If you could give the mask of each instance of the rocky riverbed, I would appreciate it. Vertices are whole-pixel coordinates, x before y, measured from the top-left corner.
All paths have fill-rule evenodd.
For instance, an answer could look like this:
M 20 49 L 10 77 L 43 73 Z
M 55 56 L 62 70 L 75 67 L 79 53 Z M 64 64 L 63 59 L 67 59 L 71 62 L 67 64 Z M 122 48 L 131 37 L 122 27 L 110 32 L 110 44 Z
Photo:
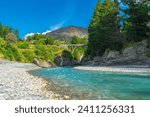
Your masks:
M 75 69 L 82 70 L 96 71 L 105 72 L 117 72 L 132 73 L 143 73 L 150 74 L 150 68 L 147 66 L 141 66 L 137 65 L 135 66 L 109 66 L 105 67 L 99 66 L 80 66 L 74 67 Z
M 40 68 L 35 65 L 31 64 L 20 63 L 7 61 L 8 60 L 0 60 L 0 100 L 46 100 L 57 99 L 54 93 L 53 92 L 48 90 L 49 86 L 49 82 L 39 77 L 36 77 L 29 74 L 28 71 L 31 70 L 32 70 Z

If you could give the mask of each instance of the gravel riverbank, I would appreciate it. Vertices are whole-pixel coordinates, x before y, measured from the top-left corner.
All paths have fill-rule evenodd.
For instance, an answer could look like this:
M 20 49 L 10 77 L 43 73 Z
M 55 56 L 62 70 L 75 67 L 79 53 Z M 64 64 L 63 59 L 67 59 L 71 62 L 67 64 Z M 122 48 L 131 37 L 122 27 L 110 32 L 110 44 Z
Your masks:
M 56 99 L 54 93 L 50 91 L 48 91 L 49 84 L 50 83 L 45 80 L 39 77 L 36 77 L 29 74 L 28 71 L 31 70 L 37 69 L 40 68 L 32 64 L 28 64 L 22 63 L 12 62 L 5 60 L 0 60 L 0 100 L 49 100 Z
M 149 69 L 146 65 L 145 67 L 143 66 L 114 66 L 110 67 L 112 66 L 107 67 L 93 66 L 78 66 L 73 68 L 76 68 L 74 69 L 83 70 L 95 71 L 106 72 L 117 72 L 132 73 L 143 73 L 150 74 L 150 67 Z

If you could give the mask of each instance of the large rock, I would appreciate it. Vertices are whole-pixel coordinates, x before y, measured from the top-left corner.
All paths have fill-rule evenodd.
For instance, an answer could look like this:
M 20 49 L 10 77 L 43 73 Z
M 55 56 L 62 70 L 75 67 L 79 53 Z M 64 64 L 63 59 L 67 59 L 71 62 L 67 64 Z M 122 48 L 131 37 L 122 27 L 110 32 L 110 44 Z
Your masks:
M 67 57 L 62 57 L 61 55 L 57 55 L 56 57 L 55 55 L 55 64 L 58 66 L 71 66 L 76 64 L 76 61 L 71 58 Z
M 84 57 L 81 62 L 82 65 L 89 65 L 93 62 L 92 61 L 90 57 L 89 55 L 88 57 Z
M 55 67 L 57 66 L 52 62 L 50 61 L 42 61 L 39 59 L 35 58 L 33 63 L 40 67 L 44 68 Z
M 124 57 L 116 59 L 108 61 L 109 63 L 107 64 L 112 66 L 125 65 L 143 65 L 150 66 L 150 59 L 148 57 L 144 56 L 139 56 L 135 58 L 127 58 L 129 57 L 122 58 Z
M 137 53 L 136 55 L 136 49 L 133 47 L 129 47 L 124 49 L 122 55 L 123 53 L 123 57 L 133 58 L 136 57 Z
M 58 66 L 62 66 L 63 64 L 62 65 L 63 61 L 62 56 L 60 55 L 59 55 L 55 56 L 55 58 L 54 63 Z
M 144 41 L 138 43 L 137 46 L 137 54 L 144 55 L 147 50 L 148 52 L 148 45 L 147 41 L 144 40 Z
M 99 56 L 97 56 L 93 58 L 93 61 L 97 62 L 101 61 L 102 58 Z
M 110 59 L 114 59 L 118 58 L 120 54 L 119 51 L 109 51 L 107 57 L 108 61 Z
M 74 59 L 68 58 L 63 57 L 62 67 L 63 66 L 71 66 L 75 64 L 73 60 Z

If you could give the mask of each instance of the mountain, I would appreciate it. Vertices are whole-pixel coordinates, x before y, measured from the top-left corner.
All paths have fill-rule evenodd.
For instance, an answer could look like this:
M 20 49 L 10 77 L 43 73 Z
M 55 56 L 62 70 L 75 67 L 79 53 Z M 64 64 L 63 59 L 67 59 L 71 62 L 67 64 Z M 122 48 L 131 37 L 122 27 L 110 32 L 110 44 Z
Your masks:
M 84 38 L 88 37 L 88 30 L 85 28 L 74 26 L 69 26 L 67 27 L 61 28 L 59 29 L 46 34 L 46 36 L 52 36 L 59 40 L 64 41 L 70 41 L 73 36 L 79 37 L 80 38 Z

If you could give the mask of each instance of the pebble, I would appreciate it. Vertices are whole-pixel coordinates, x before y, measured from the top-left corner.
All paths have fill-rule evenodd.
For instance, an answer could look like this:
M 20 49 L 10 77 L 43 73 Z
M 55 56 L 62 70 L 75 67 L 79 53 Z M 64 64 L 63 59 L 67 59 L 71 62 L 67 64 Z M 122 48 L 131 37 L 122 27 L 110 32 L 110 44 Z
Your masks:
M 54 97 L 54 93 L 52 91 L 48 91 L 47 89 L 48 87 L 48 83 L 44 79 L 34 76 L 30 75 L 27 71 L 37 69 L 39 69 L 40 68 L 32 64 L 19 63 L 15 62 L 6 62 L 0 61 L 0 100 L 46 100 L 57 99 L 52 97 Z

